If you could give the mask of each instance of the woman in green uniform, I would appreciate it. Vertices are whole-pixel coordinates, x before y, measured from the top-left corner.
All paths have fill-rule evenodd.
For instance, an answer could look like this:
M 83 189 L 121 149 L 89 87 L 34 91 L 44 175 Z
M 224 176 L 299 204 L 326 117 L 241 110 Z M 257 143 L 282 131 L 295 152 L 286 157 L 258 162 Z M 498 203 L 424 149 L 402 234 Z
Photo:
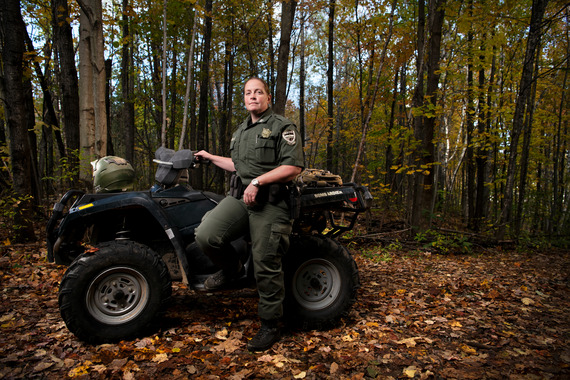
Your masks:
M 285 185 L 294 179 L 304 167 L 304 158 L 301 138 L 295 125 L 287 119 L 273 113 L 270 107 L 271 99 L 267 84 L 259 78 L 250 78 L 244 86 L 244 103 L 250 114 L 233 135 L 230 145 L 231 157 L 222 157 L 203 151 L 197 152 L 196 156 L 210 161 L 217 166 L 238 175 L 232 181 L 231 196 L 224 198 L 216 208 L 206 214 L 196 232 L 196 241 L 200 248 L 222 269 L 204 281 L 204 287 L 209 290 L 219 289 L 236 277 L 243 266 L 229 243 L 247 233 L 251 236 L 255 278 L 259 295 L 258 313 L 261 320 L 261 329 L 247 344 L 250 351 L 262 351 L 271 347 L 280 337 L 278 322 L 283 315 L 284 279 L 282 268 L 282 257 L 288 248 L 292 224 L 286 198 Z

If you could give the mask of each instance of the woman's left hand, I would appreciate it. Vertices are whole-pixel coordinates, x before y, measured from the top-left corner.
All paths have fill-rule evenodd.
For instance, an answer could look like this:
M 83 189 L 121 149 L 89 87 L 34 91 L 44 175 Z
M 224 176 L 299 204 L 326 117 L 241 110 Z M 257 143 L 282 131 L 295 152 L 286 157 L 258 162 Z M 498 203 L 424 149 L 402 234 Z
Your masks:
M 259 189 L 259 188 L 251 184 L 249 184 L 245 190 L 244 192 L 243 199 L 246 205 L 251 206 L 255 205 L 256 203 L 256 197 L 258 193 Z

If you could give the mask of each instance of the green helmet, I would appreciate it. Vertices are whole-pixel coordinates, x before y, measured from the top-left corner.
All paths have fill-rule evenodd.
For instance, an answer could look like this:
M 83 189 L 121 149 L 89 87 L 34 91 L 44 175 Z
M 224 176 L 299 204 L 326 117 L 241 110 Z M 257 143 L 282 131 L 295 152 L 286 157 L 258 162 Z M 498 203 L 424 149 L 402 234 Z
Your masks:
M 95 192 L 98 193 L 114 192 L 132 190 L 134 186 L 135 175 L 134 170 L 128 161 L 122 158 L 114 156 L 107 156 L 92 162 Z

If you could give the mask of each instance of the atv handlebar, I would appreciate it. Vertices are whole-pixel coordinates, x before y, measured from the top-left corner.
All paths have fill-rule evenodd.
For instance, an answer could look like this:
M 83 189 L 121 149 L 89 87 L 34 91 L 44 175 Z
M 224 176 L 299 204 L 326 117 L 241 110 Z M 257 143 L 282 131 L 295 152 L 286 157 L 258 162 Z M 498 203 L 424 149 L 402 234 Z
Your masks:
M 176 184 L 179 183 L 180 178 L 188 178 L 187 169 L 194 169 L 200 164 L 208 164 L 210 161 L 194 155 L 191 150 L 187 149 L 176 151 L 162 147 L 160 147 L 155 153 L 155 159 L 152 161 L 159 164 L 155 176 L 155 180 L 162 186 L 167 188 Z
M 211 161 L 201 158 L 200 156 L 195 156 L 191 150 L 185 149 L 176 151 L 162 147 L 155 152 L 155 159 L 153 159 L 153 162 L 176 170 L 185 169 L 190 169 L 194 168 L 199 164 L 207 164 Z

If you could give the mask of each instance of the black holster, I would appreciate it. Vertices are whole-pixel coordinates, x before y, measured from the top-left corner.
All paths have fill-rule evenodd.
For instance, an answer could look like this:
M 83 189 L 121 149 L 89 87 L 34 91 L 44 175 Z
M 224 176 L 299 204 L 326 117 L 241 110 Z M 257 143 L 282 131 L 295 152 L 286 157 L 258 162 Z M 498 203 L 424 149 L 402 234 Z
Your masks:
M 230 181 L 230 196 L 231 196 L 237 199 L 241 199 L 245 190 L 245 188 L 242 182 L 240 177 L 234 172 L 231 174 Z
M 275 183 L 268 185 L 268 199 L 269 203 L 273 204 L 277 204 L 283 200 L 288 202 L 289 194 L 289 188 L 287 184 L 279 183 Z
M 290 219 L 296 219 L 300 216 L 301 202 L 301 198 L 300 194 L 298 190 L 295 186 L 290 186 L 286 200 L 288 204 L 290 212 Z

